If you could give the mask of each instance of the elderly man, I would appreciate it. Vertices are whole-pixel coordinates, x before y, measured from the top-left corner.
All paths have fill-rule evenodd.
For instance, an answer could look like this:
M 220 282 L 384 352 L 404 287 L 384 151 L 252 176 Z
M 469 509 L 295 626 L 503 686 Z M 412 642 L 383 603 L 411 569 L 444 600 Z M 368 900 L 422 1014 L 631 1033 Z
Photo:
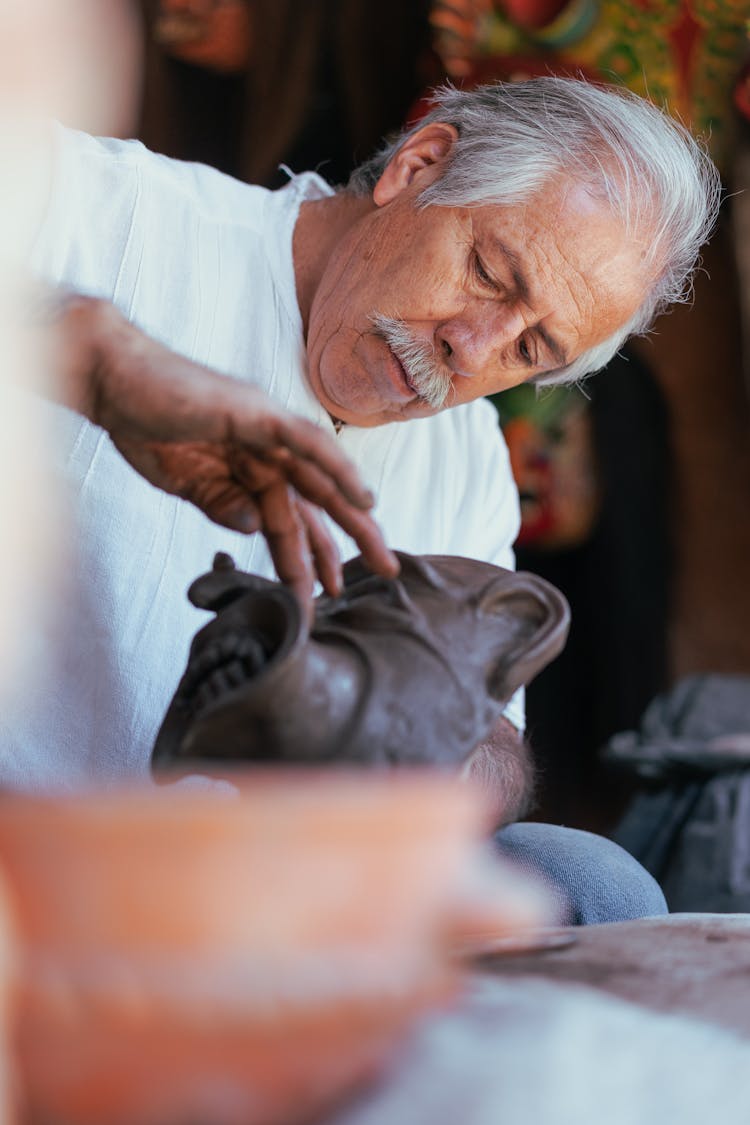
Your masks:
M 334 191 L 315 174 L 303 174 L 275 194 L 233 181 L 209 169 L 166 160 L 131 142 L 102 141 L 59 131 L 47 212 L 33 249 L 38 274 L 88 296 L 70 301 L 60 315 L 73 357 L 60 398 L 93 421 L 61 411 L 61 468 L 73 496 L 77 581 L 68 621 L 58 623 L 66 653 L 33 711 L 8 721 L 2 770 L 8 784 L 65 785 L 141 774 L 198 620 L 184 601 L 184 589 L 218 549 L 229 551 L 242 569 L 270 574 L 272 558 L 261 540 L 214 528 L 194 508 L 154 490 L 117 455 L 117 447 L 148 480 L 203 507 L 213 518 L 242 531 L 263 528 L 274 560 L 306 597 L 311 572 L 307 544 L 322 581 L 334 588 L 339 573 L 318 518 L 288 491 L 285 480 L 325 507 L 384 573 L 393 563 L 363 509 L 366 499 L 352 477 L 342 498 L 340 463 L 327 478 L 314 458 L 287 472 L 302 446 L 275 450 L 273 482 L 254 489 L 254 471 L 269 458 L 233 420 L 242 387 L 204 368 L 260 384 L 277 406 L 258 396 L 259 428 L 282 407 L 330 431 L 377 495 L 375 514 L 391 546 L 415 553 L 462 554 L 509 566 L 518 525 L 517 495 L 493 411 L 481 397 L 530 380 L 541 383 L 575 379 L 603 365 L 631 332 L 645 330 L 657 310 L 680 297 L 715 216 L 719 187 L 713 167 L 687 133 L 641 99 L 551 77 L 517 85 L 442 92 L 429 116 Z M 581 921 L 662 910 L 662 899 L 627 859 L 588 837 L 556 837 L 542 826 L 518 825 L 505 832 L 505 846 L 537 863 L 552 855 L 562 882 L 596 886 L 597 907 L 577 910 Z M 496 794 L 499 824 L 517 819 L 527 803 L 531 771 L 522 737 L 523 707 L 516 698 L 473 765 Z M 335 527 L 331 531 L 343 555 L 353 554 L 353 542 Z

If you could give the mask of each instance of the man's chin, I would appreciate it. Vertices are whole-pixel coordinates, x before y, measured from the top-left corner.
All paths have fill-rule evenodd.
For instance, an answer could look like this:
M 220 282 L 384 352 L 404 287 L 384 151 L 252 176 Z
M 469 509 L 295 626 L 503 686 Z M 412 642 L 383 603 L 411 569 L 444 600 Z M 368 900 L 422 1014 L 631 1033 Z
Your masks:
M 345 395 L 346 402 L 339 401 L 339 396 L 325 393 L 322 387 L 317 393 L 318 399 L 334 422 L 361 428 L 369 428 L 398 421 L 406 421 L 431 416 L 446 408 L 446 404 L 439 406 L 431 405 L 427 400 L 416 394 L 401 396 L 375 393 L 375 388 L 370 386 L 369 393 L 363 394 L 358 401 L 354 395 Z
M 384 417 L 379 425 L 388 422 L 402 422 L 431 417 L 440 412 L 445 407 L 435 407 L 430 405 L 423 400 L 416 399 L 404 405 L 401 409 L 390 412 L 388 417 Z
M 417 397 L 413 402 L 409 404 L 407 413 L 409 417 L 427 417 L 435 415 L 445 408 L 445 404 L 437 405 L 433 405 L 421 397 Z
M 370 428 L 399 421 L 405 421 L 432 416 L 442 409 L 431 406 L 423 399 L 415 398 L 401 402 L 384 402 L 380 404 L 368 403 L 366 407 L 359 408 L 350 404 L 343 406 L 333 401 L 323 401 L 322 404 L 338 429 L 343 425 L 349 425 L 360 428 Z
M 380 425 L 395 422 L 404 422 L 433 416 L 446 408 L 432 406 L 422 399 L 417 398 L 398 407 L 392 406 L 384 410 L 378 418 L 367 423 L 358 423 L 369 425 Z

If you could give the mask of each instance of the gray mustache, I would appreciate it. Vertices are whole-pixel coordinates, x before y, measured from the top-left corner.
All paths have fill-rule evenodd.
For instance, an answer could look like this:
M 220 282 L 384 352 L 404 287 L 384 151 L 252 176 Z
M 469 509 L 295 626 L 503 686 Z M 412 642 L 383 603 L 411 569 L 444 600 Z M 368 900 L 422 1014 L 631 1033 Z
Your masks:
M 416 336 L 402 320 L 374 312 L 370 318 L 377 333 L 382 336 L 405 370 L 410 382 L 418 392 L 420 398 L 433 409 L 439 409 L 444 406 L 451 389 L 451 375 L 437 365 L 432 345 Z

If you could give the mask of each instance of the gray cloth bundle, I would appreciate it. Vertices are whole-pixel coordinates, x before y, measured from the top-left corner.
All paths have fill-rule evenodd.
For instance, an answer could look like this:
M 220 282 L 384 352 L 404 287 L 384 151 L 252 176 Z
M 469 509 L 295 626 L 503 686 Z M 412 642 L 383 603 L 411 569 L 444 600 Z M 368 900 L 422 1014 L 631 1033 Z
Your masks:
M 645 713 L 639 731 L 615 734 L 603 752 L 604 762 L 636 774 L 642 783 L 613 836 L 617 842 L 632 854 L 659 880 L 672 911 L 750 912 L 750 677 L 707 675 L 684 679 L 669 693 L 654 700 Z

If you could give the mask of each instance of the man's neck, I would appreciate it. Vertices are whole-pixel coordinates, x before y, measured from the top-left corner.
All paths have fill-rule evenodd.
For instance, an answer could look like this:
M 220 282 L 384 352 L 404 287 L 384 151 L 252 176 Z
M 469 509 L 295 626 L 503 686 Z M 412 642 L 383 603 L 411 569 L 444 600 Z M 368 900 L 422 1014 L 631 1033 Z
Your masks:
M 333 196 L 304 202 L 301 206 L 293 237 L 293 261 L 295 274 L 297 298 L 306 340 L 311 308 L 320 282 L 332 251 L 343 236 L 358 219 L 375 207 L 371 197 L 355 196 L 343 191 Z

